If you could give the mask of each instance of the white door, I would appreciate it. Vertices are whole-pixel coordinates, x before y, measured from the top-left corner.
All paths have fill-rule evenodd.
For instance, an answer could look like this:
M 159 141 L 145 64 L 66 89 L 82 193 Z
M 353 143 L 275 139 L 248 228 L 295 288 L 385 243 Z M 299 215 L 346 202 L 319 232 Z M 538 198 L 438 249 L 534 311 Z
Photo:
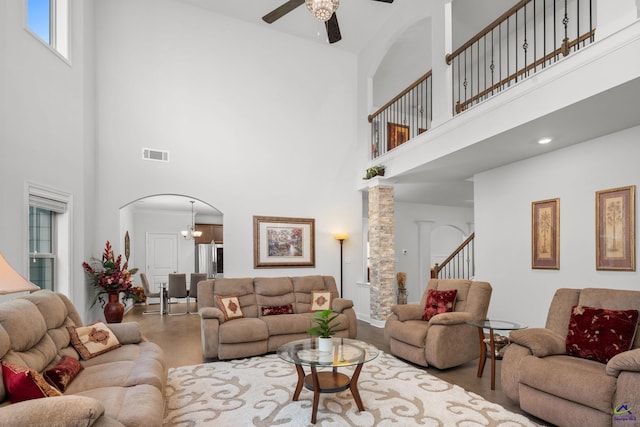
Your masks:
M 178 267 L 178 235 L 169 233 L 147 233 L 146 240 L 147 254 L 146 271 L 152 292 L 159 292 L 159 283 L 167 283 L 168 279 L 168 274 L 176 272 Z

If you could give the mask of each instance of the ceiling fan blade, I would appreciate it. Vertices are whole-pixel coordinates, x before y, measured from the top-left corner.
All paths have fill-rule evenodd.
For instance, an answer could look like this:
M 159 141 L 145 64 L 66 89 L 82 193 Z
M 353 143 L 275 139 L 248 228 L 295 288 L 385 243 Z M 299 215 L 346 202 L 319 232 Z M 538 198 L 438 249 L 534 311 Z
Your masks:
M 301 5 L 305 3 L 305 0 L 290 0 L 280 6 L 264 16 L 262 18 L 264 21 L 270 24 L 274 22 L 288 13 L 292 11 Z
M 376 1 L 388 3 L 393 3 L 394 0 L 373 0 Z
M 325 22 L 329 43 L 333 44 L 341 40 L 341 34 L 336 14 L 334 13 L 329 20 Z

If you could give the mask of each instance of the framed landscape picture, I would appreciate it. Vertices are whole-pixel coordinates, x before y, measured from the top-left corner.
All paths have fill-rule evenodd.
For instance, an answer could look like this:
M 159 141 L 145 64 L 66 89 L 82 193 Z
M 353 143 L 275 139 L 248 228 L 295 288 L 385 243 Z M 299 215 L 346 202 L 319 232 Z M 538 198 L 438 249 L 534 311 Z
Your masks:
M 253 216 L 254 234 L 254 268 L 308 267 L 315 267 L 315 219 L 277 217 Z
M 387 125 L 387 150 L 390 150 L 396 147 L 409 140 L 409 126 L 403 125 L 398 124 L 389 122 Z
M 532 269 L 559 269 L 560 265 L 559 218 L 559 206 L 560 200 L 558 198 L 541 201 L 532 202 Z
M 635 271 L 635 186 L 629 186 L 605 190 L 596 192 L 596 270 L 612 270 Z

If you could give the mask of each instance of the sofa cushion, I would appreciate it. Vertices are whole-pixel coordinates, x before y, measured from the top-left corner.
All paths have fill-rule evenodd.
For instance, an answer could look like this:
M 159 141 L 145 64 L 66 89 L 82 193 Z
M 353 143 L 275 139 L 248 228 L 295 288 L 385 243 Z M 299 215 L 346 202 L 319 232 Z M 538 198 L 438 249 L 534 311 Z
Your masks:
M 331 305 L 332 295 L 330 291 L 326 290 L 324 291 L 312 291 L 312 299 L 310 311 L 322 311 L 331 309 Z
M 55 366 L 45 371 L 44 376 L 48 383 L 52 385 L 62 392 L 64 393 L 68 385 L 79 373 L 83 368 L 78 360 L 69 356 L 64 356 Z
M 252 278 L 221 278 L 215 280 L 214 290 L 215 296 L 238 296 L 242 312 L 244 317 L 258 318 L 258 309 L 256 300 L 256 296 L 254 288 L 254 283 Z
M 226 321 L 243 318 L 243 315 L 238 296 L 234 295 L 232 296 L 217 296 L 216 298 L 219 309 L 223 312 Z
M 297 277 L 292 277 L 291 280 L 293 284 L 296 304 L 295 309 L 295 313 L 306 313 L 311 311 L 312 297 L 312 292 L 315 291 L 333 290 L 325 284 L 325 277 L 321 276 L 301 276 Z M 337 291 L 332 293 L 332 297 L 337 298 L 338 296 Z
M 259 307 L 268 306 L 283 306 L 289 304 L 293 306 L 295 302 L 295 298 L 293 290 L 293 285 L 291 279 L 287 277 L 277 277 L 273 278 L 255 278 L 254 282 L 256 298 L 256 302 Z M 262 315 L 260 309 L 258 314 Z
M 92 398 L 102 403 L 105 409 L 104 414 L 106 418 L 112 418 L 111 423 L 107 422 L 99 425 L 148 426 L 162 426 L 164 413 L 163 409 L 164 403 L 164 399 L 163 392 L 152 386 L 143 384 L 133 387 L 96 387 L 76 394 Z M 117 420 L 120 424 L 114 423 L 113 420 Z
M 2 366 L 3 380 L 5 388 L 11 402 L 15 403 L 27 400 L 49 397 L 59 396 L 62 394 L 47 382 L 37 371 L 21 366 L 3 361 Z
M 437 314 L 445 313 L 454 311 L 457 292 L 457 289 L 445 290 L 439 290 L 429 289 L 427 292 L 427 296 L 421 320 L 428 321 Z
M 612 409 L 611 399 L 616 389 L 616 378 L 605 374 L 605 365 L 598 362 L 564 355 L 539 358 L 531 355 L 524 357 L 520 365 L 520 383 L 552 395 L 593 408 L 610 414 Z
M 638 310 L 611 310 L 577 305 L 573 307 L 566 342 L 567 355 L 598 361 L 605 364 L 614 356 L 622 352 L 629 350 L 633 342 L 637 327 L 638 315 Z
M 289 304 L 277 306 L 260 306 L 261 312 L 260 312 L 261 316 L 279 315 L 286 314 L 294 314 L 293 306 L 290 302 Z
M 70 326 L 68 328 L 71 338 L 71 342 L 73 346 L 84 360 L 87 360 L 120 347 L 121 345 L 111 330 L 103 322 L 99 321 L 90 325 L 78 327 Z
M 264 317 L 261 319 L 266 325 L 270 336 L 305 333 L 308 328 L 311 327 L 311 318 L 304 314 L 286 314 L 284 315 L 279 315 Z
M 408 320 L 404 322 L 395 321 L 395 322 L 387 323 L 389 336 L 394 339 L 411 345 L 420 348 L 424 348 L 426 343 L 426 338 L 429 327 L 429 323 L 421 320 Z
M 219 330 L 219 344 L 228 344 L 249 342 L 258 341 L 266 341 L 270 335 L 266 324 L 263 319 L 253 318 L 242 318 L 230 322 L 226 322 L 220 325 Z

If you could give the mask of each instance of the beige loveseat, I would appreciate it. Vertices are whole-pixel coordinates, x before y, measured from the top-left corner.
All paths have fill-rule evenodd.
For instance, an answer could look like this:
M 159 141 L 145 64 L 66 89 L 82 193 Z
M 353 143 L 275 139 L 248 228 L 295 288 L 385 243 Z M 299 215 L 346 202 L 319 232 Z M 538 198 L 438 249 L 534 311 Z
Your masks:
M 389 343 L 391 354 L 422 366 L 433 366 L 439 369 L 445 369 L 463 364 L 479 357 L 480 351 L 477 328 L 466 322 L 486 318 L 492 292 L 490 283 L 458 279 L 430 279 L 419 304 L 392 305 L 391 309 L 392 313 L 388 318 L 385 325 L 385 340 Z M 445 291 L 457 289 L 453 312 L 435 314 L 429 321 L 421 320 L 429 290 Z
M 640 426 L 640 334 L 636 333 L 631 349 L 614 356 L 606 363 L 568 355 L 566 343 L 573 306 L 591 307 L 614 310 L 640 310 L 640 292 L 619 290 L 590 288 L 584 289 L 563 289 L 558 290 L 553 297 L 548 314 L 545 328 L 530 328 L 510 333 L 511 344 L 506 348 L 501 367 L 501 379 L 503 392 L 526 412 L 559 426 Z M 601 349 L 605 348 L 599 343 L 596 348 Z
M 137 323 L 108 324 L 120 342 L 120 347 L 81 362 L 84 369 L 71 381 L 62 396 L 38 398 L 11 404 L 4 383 L 0 383 L 0 426 L 162 426 L 164 406 L 164 388 L 166 384 L 166 369 L 162 349 L 153 343 L 146 341 L 139 331 Z M 70 333 L 66 326 L 82 326 L 80 316 L 69 299 L 64 295 L 44 290 L 0 304 L 0 356 L 4 362 L 29 368 L 41 373 L 58 363 L 64 355 L 77 359 L 79 355 L 70 342 Z
M 284 343 L 310 337 L 306 330 L 315 325 L 311 320 L 315 313 L 311 312 L 313 291 L 331 291 L 331 308 L 340 315 L 335 321 L 340 323 L 335 336 L 346 338 L 355 338 L 357 334 L 357 321 L 351 300 L 340 298 L 337 289 L 334 278 L 330 276 L 303 276 L 297 277 L 263 278 L 225 278 L 202 281 L 198 284 L 198 305 L 201 318 L 201 329 L 204 358 L 232 359 L 259 355 L 275 351 Z M 227 320 L 218 303 L 217 297 L 238 296 L 242 317 Z M 281 307 L 290 304 L 292 308 L 293 314 L 262 315 L 264 307 Z

